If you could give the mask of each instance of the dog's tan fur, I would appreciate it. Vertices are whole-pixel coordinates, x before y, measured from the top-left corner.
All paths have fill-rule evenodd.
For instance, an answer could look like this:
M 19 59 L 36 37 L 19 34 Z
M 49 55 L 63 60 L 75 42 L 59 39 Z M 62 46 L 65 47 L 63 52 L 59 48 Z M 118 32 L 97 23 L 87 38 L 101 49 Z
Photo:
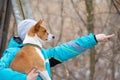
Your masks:
M 20 72 L 27 73 L 28 74 L 32 68 L 36 67 L 41 71 L 45 70 L 45 68 L 43 60 L 36 51 L 34 47 L 32 46 L 26 45 L 28 46 L 24 46 L 16 56 L 12 62 L 10 66 L 11 68 Z

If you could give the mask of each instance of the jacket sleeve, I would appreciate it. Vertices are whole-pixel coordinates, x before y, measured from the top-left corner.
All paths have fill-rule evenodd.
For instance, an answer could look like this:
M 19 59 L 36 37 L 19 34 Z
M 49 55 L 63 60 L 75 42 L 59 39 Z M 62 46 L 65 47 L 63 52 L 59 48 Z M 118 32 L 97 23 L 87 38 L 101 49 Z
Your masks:
M 95 35 L 91 33 L 92 34 L 90 34 L 86 36 L 81 37 L 66 43 L 60 45 L 53 48 L 51 48 L 47 50 L 46 51 L 47 54 L 49 58 L 53 58 L 59 61 L 59 62 L 63 62 L 75 57 L 76 56 L 82 53 L 88 49 L 89 49 L 96 45 L 97 43 L 96 38 L 95 40 Z
M 0 62 L 0 67 L 8 68 L 11 62 L 14 58 L 17 53 L 20 49 L 21 48 L 8 48 L 10 49 L 6 49 L 3 54 L 5 54 L 1 57 Z
M 8 68 L 4 68 L 0 67 L 0 80 L 26 80 L 26 74 L 24 74 L 11 70 L 13 69 Z

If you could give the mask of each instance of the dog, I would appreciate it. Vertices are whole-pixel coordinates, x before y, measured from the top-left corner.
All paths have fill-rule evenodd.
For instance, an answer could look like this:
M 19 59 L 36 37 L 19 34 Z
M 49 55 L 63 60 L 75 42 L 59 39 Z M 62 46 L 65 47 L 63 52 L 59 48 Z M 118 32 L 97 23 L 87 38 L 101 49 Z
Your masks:
M 23 43 L 24 45 L 20 51 L 19 51 L 10 65 L 10 69 L 11 68 L 14 70 L 24 73 L 28 74 L 31 70 L 32 68 L 37 67 L 38 70 L 36 71 L 40 73 L 39 76 L 44 80 L 51 80 L 51 78 L 49 76 L 45 66 L 45 60 L 43 55 L 41 51 L 42 46 L 44 42 L 53 40 L 55 38 L 52 34 L 51 35 L 48 31 L 46 27 L 42 25 L 43 19 L 40 19 L 36 24 L 31 27 L 26 35 L 24 40 Z

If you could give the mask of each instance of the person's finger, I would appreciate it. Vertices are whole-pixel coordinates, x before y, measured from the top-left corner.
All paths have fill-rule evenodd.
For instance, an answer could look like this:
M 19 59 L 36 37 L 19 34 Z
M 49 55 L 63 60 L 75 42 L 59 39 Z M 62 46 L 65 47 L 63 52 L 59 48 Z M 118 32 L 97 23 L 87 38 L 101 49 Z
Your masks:
M 39 74 L 38 73 L 34 73 L 34 74 L 36 78 Z
M 112 38 L 112 37 L 116 34 L 112 34 L 105 37 L 108 39 Z
M 35 66 L 30 72 L 31 73 L 35 73 L 37 69 Z

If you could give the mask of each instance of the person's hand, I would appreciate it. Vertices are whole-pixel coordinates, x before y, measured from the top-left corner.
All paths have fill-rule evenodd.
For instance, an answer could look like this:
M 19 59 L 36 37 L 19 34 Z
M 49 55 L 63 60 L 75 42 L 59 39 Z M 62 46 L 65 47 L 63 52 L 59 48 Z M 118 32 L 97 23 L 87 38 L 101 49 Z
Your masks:
M 37 68 L 33 68 L 29 73 L 27 76 L 27 80 L 36 80 L 38 76 L 38 73 L 36 72 L 37 70 Z
M 111 39 L 115 34 L 108 35 L 102 34 L 99 34 L 95 35 L 97 41 L 99 42 L 103 41 L 107 41 Z

